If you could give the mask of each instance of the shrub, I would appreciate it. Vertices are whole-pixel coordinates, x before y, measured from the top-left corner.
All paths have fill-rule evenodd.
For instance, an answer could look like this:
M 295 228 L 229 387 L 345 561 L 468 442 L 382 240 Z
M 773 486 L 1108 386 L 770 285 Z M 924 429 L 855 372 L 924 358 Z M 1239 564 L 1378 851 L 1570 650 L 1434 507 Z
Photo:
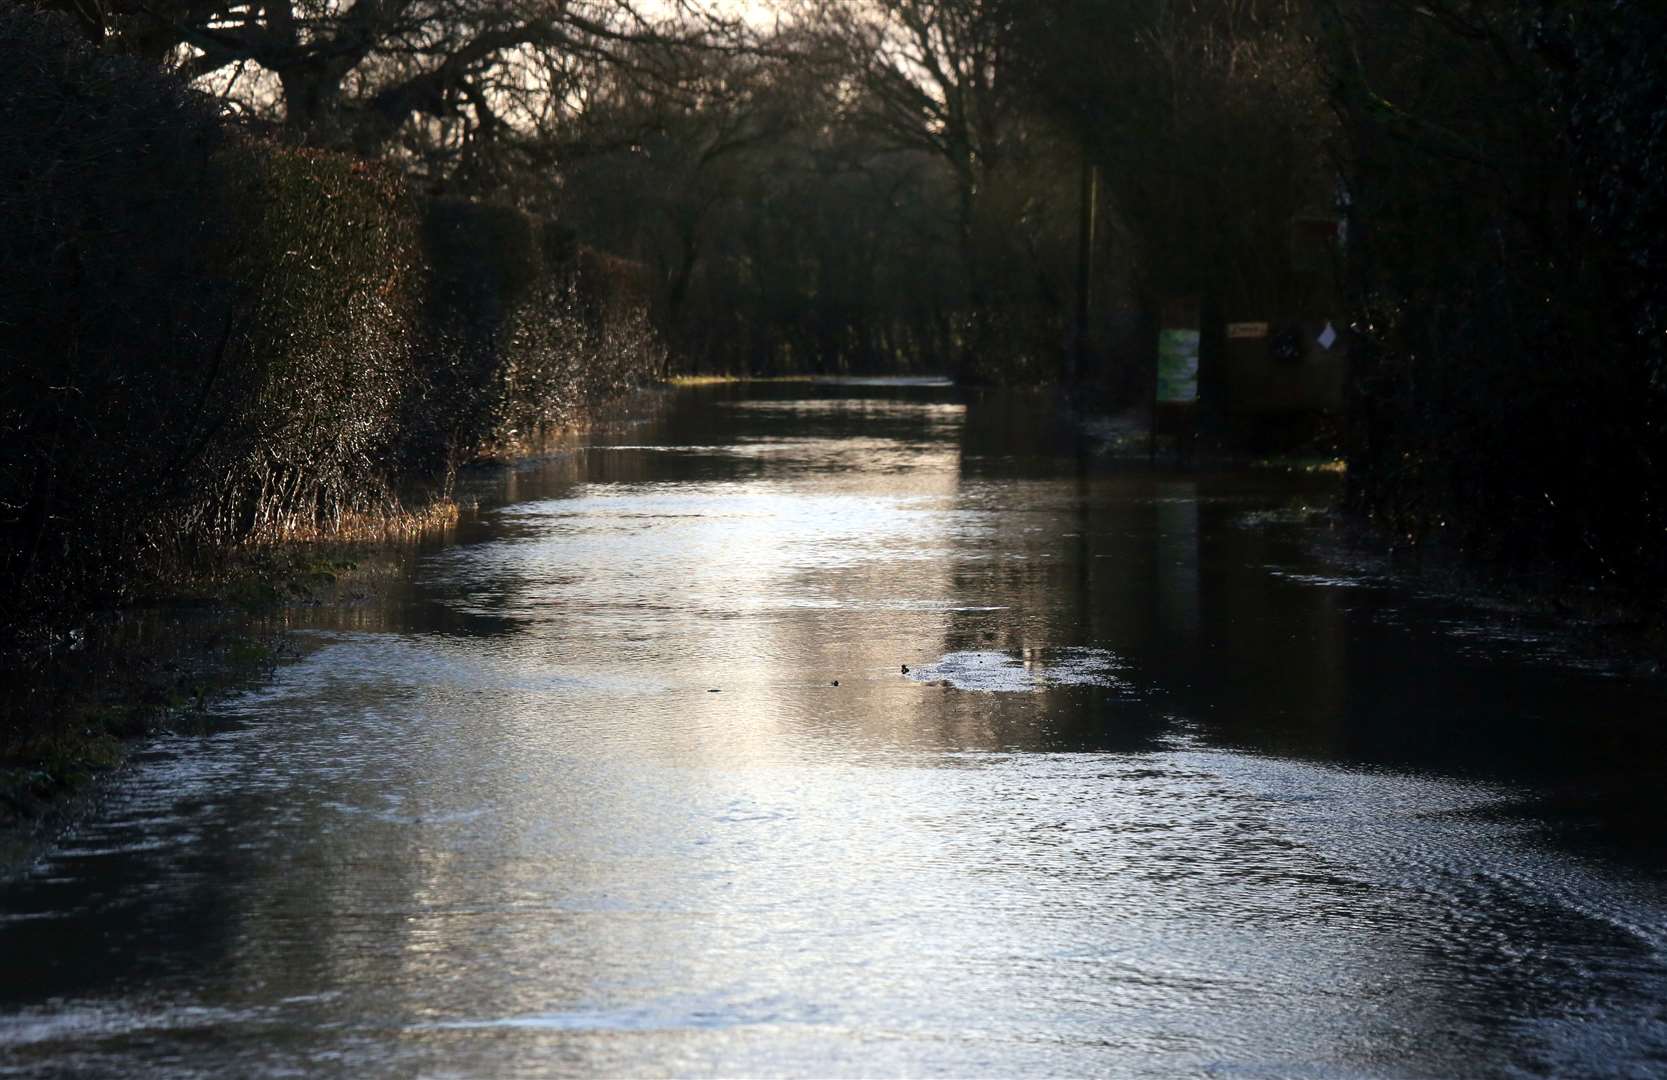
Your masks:
M 68 594 L 100 593 L 115 588 L 154 534 L 160 515 L 191 497 L 191 471 L 217 433 L 231 420 L 228 331 L 240 297 L 216 254 L 233 221 L 221 156 L 226 140 L 215 105 L 138 62 L 96 55 L 66 20 L 0 8 L 0 419 L 0 604 L 20 614 L 52 608 Z
M 1661 378 L 1664 248 L 1661 242 L 1664 66 L 1651 43 L 1667 18 L 1624 0 L 1590 4 L 1504 4 L 1465 28 L 1385 4 L 1363 3 L 1332 27 L 1354 202 L 1350 258 L 1363 377 L 1350 480 L 1361 503 L 1399 533 L 1420 540 L 1440 535 L 1469 551 L 1512 565 L 1551 564 L 1581 580 L 1604 580 L 1642 599 L 1667 599 L 1666 510 L 1660 498 L 1667 447 L 1660 419 L 1667 410 L 1667 384 Z
M 415 273 L 412 215 L 401 184 L 392 172 L 337 156 L 237 138 L 222 148 L 219 164 L 236 210 L 216 257 L 225 277 L 239 284 L 225 339 L 219 424 L 187 481 L 190 497 L 161 523 L 169 541 L 196 556 L 253 538 L 275 539 L 331 531 L 349 517 L 388 513 L 397 507 L 393 494 L 401 436 L 399 414 L 414 373 L 410 347 Z
M 200 564 L 239 545 L 364 531 L 402 518 L 401 494 L 445 495 L 456 465 L 486 447 L 534 447 L 549 427 L 659 369 L 643 291 L 629 288 L 630 264 L 576 251 L 562 233 L 512 209 L 446 200 L 421 207 L 391 167 L 280 144 L 233 129 L 213 101 L 135 61 L 97 55 L 67 20 L 0 8 L 0 609 L 14 646 L 90 603 L 118 600 L 144 570 Z

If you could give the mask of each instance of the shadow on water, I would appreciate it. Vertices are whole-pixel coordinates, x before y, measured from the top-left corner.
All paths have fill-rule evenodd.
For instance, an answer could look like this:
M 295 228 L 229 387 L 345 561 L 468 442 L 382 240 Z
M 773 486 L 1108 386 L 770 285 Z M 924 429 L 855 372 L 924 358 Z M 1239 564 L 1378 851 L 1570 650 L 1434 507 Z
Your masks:
M 555 1075 L 1650 1075 L 1667 1058 L 1660 809 L 1633 797 L 1661 776 L 1661 688 L 1573 662 L 1546 628 L 1388 579 L 1326 535 L 1333 478 L 1083 463 L 1046 402 L 963 395 L 944 385 L 873 381 L 710 387 L 682 394 L 656 419 L 477 481 L 482 508 L 377 608 L 295 613 L 308 654 L 230 710 L 228 729 L 203 743 L 160 741 L 114 789 L 108 806 L 2 898 L 0 947 L 14 976 L 0 988 L 0 1062 L 19 1075 Z

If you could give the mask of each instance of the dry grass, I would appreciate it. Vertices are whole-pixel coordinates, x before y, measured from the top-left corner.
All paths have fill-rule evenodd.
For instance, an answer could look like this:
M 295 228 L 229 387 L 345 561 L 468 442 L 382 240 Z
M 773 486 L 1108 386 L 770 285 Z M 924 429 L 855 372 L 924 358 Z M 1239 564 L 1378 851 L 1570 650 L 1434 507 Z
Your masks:
M 333 523 L 326 525 L 314 523 L 279 525 L 257 534 L 249 544 L 253 547 L 327 543 L 370 544 L 411 541 L 454 527 L 460 518 L 460 508 L 456 502 L 447 497 L 416 510 L 398 508 L 376 512 L 355 512 L 343 514 Z
M 667 384 L 676 387 L 695 387 L 749 383 L 809 383 L 815 381 L 816 376 L 807 375 L 756 376 L 734 375 L 682 375 L 669 377 L 665 380 Z

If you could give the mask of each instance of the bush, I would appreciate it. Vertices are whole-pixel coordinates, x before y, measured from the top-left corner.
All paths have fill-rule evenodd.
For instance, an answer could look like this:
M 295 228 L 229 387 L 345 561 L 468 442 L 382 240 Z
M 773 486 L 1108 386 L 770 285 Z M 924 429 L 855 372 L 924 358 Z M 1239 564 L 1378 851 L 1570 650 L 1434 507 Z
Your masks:
M 449 469 L 480 450 L 500 454 L 537 451 L 552 429 L 571 423 L 586 406 L 614 397 L 661 371 L 664 356 L 649 318 L 650 300 L 645 267 L 577 245 L 569 232 L 512 208 L 454 200 L 439 200 L 427 207 L 423 233 L 429 269 L 425 329 L 428 382 L 425 397 L 413 415 L 413 450 L 429 471 L 438 463 Z
M 137 62 L 97 55 L 65 19 L 0 8 L 0 608 L 11 646 L 45 632 L 88 604 L 120 600 L 144 571 L 202 563 L 241 544 L 370 531 L 401 517 L 401 494 L 445 495 L 456 464 L 487 447 L 529 448 L 582 407 L 656 372 L 661 361 L 642 295 L 629 289 L 623 262 L 598 277 L 553 231 L 510 209 L 447 201 L 422 208 L 390 167 L 267 141 L 232 130 L 213 101 Z
M 1667 69 L 1651 44 L 1667 17 L 1623 0 L 1595 4 L 1506 4 L 1464 29 L 1383 3 L 1362 3 L 1332 28 L 1354 199 L 1350 257 L 1362 379 L 1350 480 L 1362 505 L 1399 533 L 1417 540 L 1440 536 L 1471 552 L 1512 565 L 1551 564 L 1582 580 L 1603 580 L 1657 603 L 1667 596 L 1667 509 L 1661 505 L 1667 387 L 1662 379 L 1663 283 L 1663 101 Z
M 500 373 L 501 385 L 491 439 L 501 453 L 538 449 L 550 432 L 572 423 L 585 405 L 614 398 L 664 369 L 665 351 L 650 320 L 650 290 L 645 267 L 582 247 L 576 251 L 550 250 L 550 267 L 522 298 L 505 325 L 505 349 Z
M 230 342 L 238 399 L 193 485 L 194 497 L 188 511 L 169 523 L 173 535 L 217 548 L 253 538 L 274 539 L 339 530 L 348 519 L 392 513 L 406 431 L 401 418 L 420 378 L 413 347 L 420 278 L 413 206 L 395 172 L 336 155 L 239 139 L 222 154 L 234 189 L 244 194 L 225 255 L 226 273 L 244 289 Z
M 67 594 L 100 593 L 116 587 L 154 533 L 160 515 L 190 498 L 192 469 L 217 433 L 231 420 L 228 332 L 241 297 L 218 252 L 234 218 L 221 155 L 227 141 L 214 105 L 140 63 L 95 55 L 66 20 L 0 8 L 0 301 L 0 587 L 5 607 L 22 612 L 51 608 Z

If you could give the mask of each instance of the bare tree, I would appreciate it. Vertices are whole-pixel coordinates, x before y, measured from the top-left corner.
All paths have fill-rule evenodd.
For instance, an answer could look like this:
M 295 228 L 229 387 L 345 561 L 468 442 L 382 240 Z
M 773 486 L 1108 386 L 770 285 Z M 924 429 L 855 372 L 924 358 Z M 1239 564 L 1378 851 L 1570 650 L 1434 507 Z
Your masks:
M 949 165 L 957 180 L 956 225 L 970 243 L 976 219 L 977 199 L 983 177 L 999 155 L 1003 125 L 1012 105 L 1001 70 L 1001 34 L 994 4 L 986 0 L 878 0 L 868 5 L 849 5 L 828 16 L 844 40 L 862 89 L 853 112 L 899 145 L 935 153 Z
M 365 155 L 383 152 L 414 130 L 417 144 L 449 146 L 455 156 L 466 156 L 472 144 L 502 134 L 522 137 L 548 123 L 579 94 L 598 63 L 634 63 L 644 78 L 670 75 L 684 46 L 720 48 L 738 41 L 741 26 L 689 1 L 648 6 L 636 0 L 112 0 L 103 17 L 112 47 L 173 63 L 185 77 L 206 82 L 249 111 L 269 116 L 303 144 L 348 148 Z

